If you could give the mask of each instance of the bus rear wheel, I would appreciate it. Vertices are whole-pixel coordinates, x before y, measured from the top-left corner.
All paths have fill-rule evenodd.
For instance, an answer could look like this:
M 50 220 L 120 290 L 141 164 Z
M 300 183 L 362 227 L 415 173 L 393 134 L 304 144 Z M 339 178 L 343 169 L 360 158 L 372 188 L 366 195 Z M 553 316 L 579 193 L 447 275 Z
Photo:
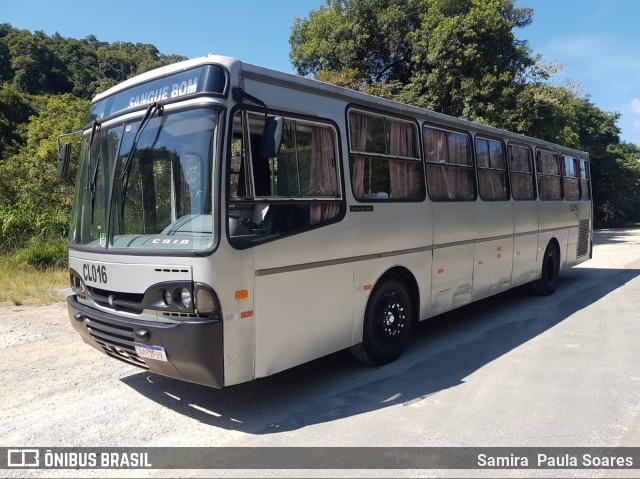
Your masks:
M 378 283 L 371 294 L 365 312 L 362 343 L 352 346 L 351 351 L 355 358 L 366 364 L 380 366 L 396 360 L 401 354 L 409 339 L 412 330 L 414 314 L 411 297 L 404 283 L 397 276 L 389 276 Z
M 559 280 L 559 269 L 560 263 L 559 253 L 556 246 L 552 242 L 546 248 L 543 259 L 541 277 L 529 285 L 532 293 L 537 295 L 544 296 L 551 295 L 555 290 Z

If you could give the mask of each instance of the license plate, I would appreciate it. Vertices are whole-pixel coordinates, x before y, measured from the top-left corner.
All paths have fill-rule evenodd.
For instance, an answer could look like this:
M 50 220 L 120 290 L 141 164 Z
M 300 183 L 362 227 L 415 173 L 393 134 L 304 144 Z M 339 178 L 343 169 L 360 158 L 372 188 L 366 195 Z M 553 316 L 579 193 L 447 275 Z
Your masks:
M 134 345 L 136 352 L 140 357 L 152 359 L 162 361 L 167 361 L 167 357 L 164 348 L 160 346 L 147 345 L 138 343 L 134 343 Z

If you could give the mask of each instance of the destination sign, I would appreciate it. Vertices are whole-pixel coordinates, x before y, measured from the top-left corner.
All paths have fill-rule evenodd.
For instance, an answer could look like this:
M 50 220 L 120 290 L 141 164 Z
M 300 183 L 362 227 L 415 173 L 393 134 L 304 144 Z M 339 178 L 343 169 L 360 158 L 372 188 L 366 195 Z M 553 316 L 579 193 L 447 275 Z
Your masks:
M 226 93 L 226 76 L 225 71 L 222 67 L 215 65 L 206 65 L 152 80 L 116 93 L 91 105 L 89 121 L 98 120 L 116 114 L 160 101 L 168 101 L 197 94 L 208 93 L 221 95 Z
M 198 93 L 198 82 L 199 78 L 196 76 L 187 80 L 184 80 L 179 83 L 174 83 L 170 86 L 159 87 L 130 97 L 129 103 L 127 108 L 132 108 L 137 106 L 150 104 L 159 101 L 195 93 Z

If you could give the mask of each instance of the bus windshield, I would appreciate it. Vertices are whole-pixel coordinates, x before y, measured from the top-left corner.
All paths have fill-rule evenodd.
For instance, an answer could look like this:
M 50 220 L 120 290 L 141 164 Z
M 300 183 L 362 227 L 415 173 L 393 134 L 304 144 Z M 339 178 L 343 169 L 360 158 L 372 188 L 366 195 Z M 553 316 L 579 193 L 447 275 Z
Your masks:
M 93 135 L 87 133 L 83 138 L 70 231 L 70 244 L 92 248 L 161 249 L 200 251 L 209 249 L 213 243 L 211 173 L 215 127 L 218 123 L 217 112 L 209 108 L 198 108 L 174 113 L 159 111 L 140 129 L 141 120 L 117 122 L 97 128 Z M 139 138 L 133 145 L 137 133 Z

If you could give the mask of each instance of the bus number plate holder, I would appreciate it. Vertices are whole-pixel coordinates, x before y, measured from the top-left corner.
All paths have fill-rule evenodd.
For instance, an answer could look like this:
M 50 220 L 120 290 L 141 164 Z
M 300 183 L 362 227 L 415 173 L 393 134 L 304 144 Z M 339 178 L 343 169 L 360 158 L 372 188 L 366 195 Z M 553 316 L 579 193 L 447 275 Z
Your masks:
M 164 347 L 160 346 L 147 345 L 138 343 L 134 343 L 134 345 L 136 352 L 140 357 L 148 359 L 152 359 L 167 362 L 167 358 Z

